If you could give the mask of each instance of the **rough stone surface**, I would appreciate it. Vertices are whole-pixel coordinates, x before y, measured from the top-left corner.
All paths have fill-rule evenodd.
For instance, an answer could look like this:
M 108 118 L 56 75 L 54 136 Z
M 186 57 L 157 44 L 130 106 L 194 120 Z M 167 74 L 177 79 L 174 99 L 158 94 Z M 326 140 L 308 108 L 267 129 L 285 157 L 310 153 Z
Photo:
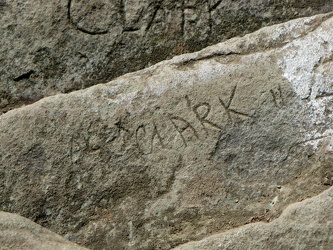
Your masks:
M 0 209 L 19 213 L 73 241 L 80 242 L 92 249 L 167 249 L 251 222 L 273 220 L 289 204 L 318 194 L 332 185 L 333 169 L 332 111 L 333 89 L 332 80 L 333 22 L 332 13 L 297 20 L 266 28 L 240 38 L 235 38 L 192 54 L 186 54 L 134 73 L 128 74 L 106 84 L 96 85 L 88 89 L 45 98 L 31 105 L 10 111 L 0 117 L 0 179 L 5 181 L 0 183 Z
M 192 242 L 174 249 L 175 250 L 193 250 L 197 249 L 204 250 L 231 249 L 324 249 L 331 249 L 333 244 L 333 215 L 331 211 L 333 211 L 333 188 L 330 189 L 316 197 L 294 204 L 288 207 L 279 218 L 270 223 L 264 223 L 260 222 L 237 228 L 221 234 L 212 236 L 198 242 Z
M 60 236 L 52 232 L 29 220 L 18 215 L 4 212 L 0 212 L 0 249 L 3 250 L 70 250 L 88 250 L 72 243 Z
M 180 1 L 166 0 L 143 0 L 139 1 L 129 0 L 56 0 L 45 1 L 25 0 L 0 0 L 0 112 L 5 112 L 14 107 L 32 102 L 42 97 L 84 88 L 93 84 L 105 82 L 125 73 L 137 70 L 178 54 L 195 51 L 235 36 L 251 32 L 265 26 L 303 16 L 307 16 L 333 10 L 333 0 L 272 0 L 268 1 L 258 0 L 253 1 L 237 0 L 184 0 Z

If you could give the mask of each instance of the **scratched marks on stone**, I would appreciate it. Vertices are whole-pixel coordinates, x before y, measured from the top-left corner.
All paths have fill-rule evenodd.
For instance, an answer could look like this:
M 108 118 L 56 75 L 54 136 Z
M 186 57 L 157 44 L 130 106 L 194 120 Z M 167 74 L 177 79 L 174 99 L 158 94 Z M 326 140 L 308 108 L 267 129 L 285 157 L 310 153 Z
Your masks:
M 150 4 L 143 2 L 133 5 L 133 4 L 124 0 L 112 1 L 105 1 L 99 0 L 91 1 L 85 0 L 81 1 L 75 0 L 68 0 L 67 9 L 67 17 L 70 22 L 77 30 L 90 35 L 102 35 L 110 33 L 114 34 L 115 33 L 132 32 L 139 31 L 142 26 L 146 26 L 145 30 L 148 31 L 155 21 L 157 13 L 161 7 L 161 2 L 163 1 L 158 0 L 151 3 Z M 146 12 L 151 13 L 147 18 L 146 16 Z
M 144 155 L 153 153 L 155 141 L 158 145 L 159 143 L 160 148 L 163 149 L 167 148 L 166 143 L 165 145 L 164 140 L 161 135 L 157 127 L 155 122 L 154 121 L 150 124 L 152 127 L 150 132 L 148 135 L 148 124 L 142 124 L 136 128 L 135 133 L 135 142 L 137 146 L 140 153 Z
M 188 96 L 186 94 L 185 98 L 187 103 L 188 108 L 192 110 L 202 126 L 203 126 L 206 131 L 207 129 L 207 125 L 212 127 L 218 130 L 221 130 L 222 128 L 222 127 L 211 121 L 207 118 L 211 111 L 211 105 L 207 102 L 198 103 L 192 107 L 192 103 Z
M 211 137 L 212 133 L 221 132 L 231 126 L 237 126 L 241 122 L 254 118 L 249 114 L 232 106 L 233 102 L 238 94 L 238 85 L 236 84 L 231 90 L 229 98 L 222 97 L 222 95 L 218 95 L 206 101 L 197 101 L 189 95 L 185 95 L 183 99 L 183 113 L 173 113 L 168 111 L 163 120 L 165 126 L 163 128 L 154 120 L 141 125 L 136 128 L 135 137 L 136 141 L 141 153 L 152 154 L 157 146 L 160 149 L 172 149 L 175 147 L 170 142 L 170 137 L 177 137 L 181 140 L 182 147 L 186 148 L 192 143 L 199 142 Z M 267 90 L 268 94 L 272 95 L 271 102 L 278 108 L 282 108 L 285 102 L 281 86 L 279 85 L 271 89 Z M 169 140 L 165 140 L 167 136 Z
M 120 118 L 112 124 L 108 124 L 109 137 L 104 135 L 95 141 L 100 141 L 101 146 L 91 146 L 91 140 L 85 138 L 86 143 L 82 143 L 82 150 L 107 147 L 116 155 L 122 156 L 128 152 L 136 152 L 136 154 L 143 156 L 152 154 L 166 150 L 180 150 L 197 144 L 215 138 L 219 138 L 219 134 L 230 127 L 238 126 L 239 124 L 248 120 L 254 119 L 251 115 L 243 111 L 233 107 L 233 103 L 240 90 L 236 84 L 231 89 L 229 96 L 218 94 L 205 101 L 199 101 L 189 95 L 180 98 L 177 105 L 181 105 L 177 109 L 173 107 L 164 108 L 161 104 L 159 108 L 160 113 L 154 114 L 148 112 L 148 116 L 141 115 L 131 117 L 127 112 L 126 121 Z M 280 109 L 284 103 L 284 99 L 281 88 L 282 87 L 278 86 L 274 88 L 267 90 L 267 94 L 271 95 L 270 101 Z M 76 162 L 79 149 L 76 142 L 71 142 L 74 146 L 72 150 L 72 157 Z
M 270 90 L 270 93 L 273 99 L 273 101 L 276 107 L 280 107 L 284 105 L 284 100 L 281 88 L 280 84 L 279 86 L 278 84 L 277 88 L 273 89 Z
M 102 35 L 109 34 L 113 35 L 118 34 L 141 31 L 150 32 L 165 32 L 172 27 L 177 32 L 180 28 L 184 34 L 184 11 L 185 7 L 183 2 L 176 5 L 174 10 L 168 10 L 168 5 L 164 6 L 163 0 L 151 0 L 139 1 L 134 4 L 130 1 L 122 0 L 111 1 L 97 0 L 92 1 L 86 0 L 68 0 L 67 5 L 67 17 L 69 21 L 73 26 L 77 30 L 90 35 Z M 168 17 L 170 11 L 172 11 L 175 18 L 169 19 Z
M 113 1 L 104 1 L 100 0 L 90 1 L 86 0 L 82 1 L 74 0 L 69 0 L 67 6 L 67 16 L 69 20 L 74 26 L 78 30 L 84 33 L 91 35 L 100 35 L 107 34 L 113 26 L 121 26 L 123 22 L 121 16 L 121 5 Z
M 231 94 L 231 95 L 228 102 L 226 104 L 220 97 L 219 100 L 220 102 L 223 107 L 224 108 L 230 122 L 234 123 L 233 119 L 232 118 L 232 114 L 234 114 L 238 116 L 249 117 L 250 119 L 250 115 L 247 114 L 230 108 L 230 107 L 235 96 L 238 84 L 236 84 L 233 88 Z

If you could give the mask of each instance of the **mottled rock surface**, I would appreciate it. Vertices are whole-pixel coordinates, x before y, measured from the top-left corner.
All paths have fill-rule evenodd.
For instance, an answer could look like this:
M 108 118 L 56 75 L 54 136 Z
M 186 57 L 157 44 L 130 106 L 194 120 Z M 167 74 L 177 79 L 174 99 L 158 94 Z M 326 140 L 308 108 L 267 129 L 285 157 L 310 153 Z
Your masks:
M 88 250 L 72 243 L 60 236 L 52 232 L 29 220 L 18 215 L 4 212 L 0 212 L 0 249 L 3 250 Z
M 332 55 L 333 49 L 333 22 L 332 13 L 297 20 L 265 28 L 241 38 L 235 38 L 192 54 L 186 54 L 134 73 L 128 74 L 106 84 L 96 85 L 88 89 L 45 98 L 31 105 L 10 111 L 0 117 L 0 179 L 5 181 L 0 183 L 0 209 L 19 213 L 73 241 L 80 242 L 92 249 L 167 249 L 251 222 L 273 220 L 289 204 L 317 195 L 332 185 L 333 169 L 333 115 Z
M 212 236 L 199 242 L 192 242 L 174 249 L 175 250 L 193 250 L 197 249 L 204 250 L 231 249 L 322 249 L 331 249 L 333 244 L 333 188 L 330 189 L 316 197 L 294 204 L 288 207 L 279 218 L 270 223 L 264 223 L 260 222 L 237 228 L 221 234 Z
M 258 0 L 252 1 L 236 0 L 185 0 L 181 1 L 163 0 L 143 0 L 139 1 L 129 0 L 54 0 L 46 1 L 24 0 L 0 0 L 0 112 L 4 112 L 16 106 L 33 102 L 44 96 L 73 91 L 98 83 L 106 82 L 120 75 L 146 67 L 177 54 L 195 51 L 235 36 L 253 32 L 261 27 L 303 16 L 308 16 L 333 10 L 333 0 L 272 0 L 268 1 Z

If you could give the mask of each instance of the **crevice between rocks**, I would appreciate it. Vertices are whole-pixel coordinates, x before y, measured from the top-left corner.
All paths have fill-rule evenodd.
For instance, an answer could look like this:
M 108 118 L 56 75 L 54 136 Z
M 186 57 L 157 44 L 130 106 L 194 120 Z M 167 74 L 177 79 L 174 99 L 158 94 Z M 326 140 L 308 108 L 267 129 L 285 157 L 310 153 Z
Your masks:
M 210 52 L 205 53 L 205 48 L 197 52 L 189 53 L 189 55 L 194 55 L 190 58 L 180 59 L 173 61 L 172 58 L 170 62 L 166 61 L 165 60 L 166 64 L 170 64 L 179 67 L 185 66 L 189 64 L 218 57 L 225 57 L 230 55 L 243 56 L 252 54 L 260 52 L 265 52 L 276 49 L 281 48 L 286 45 L 287 42 L 281 42 L 267 48 L 266 49 L 260 46 L 257 48 L 248 48 L 243 51 L 238 52 L 234 51 L 216 51 L 209 53 Z M 4 107 L 0 109 L 0 116 L 8 112 L 8 111 L 22 107 L 24 105 L 29 105 L 49 96 L 42 97 L 33 99 L 20 99 L 14 103 L 11 103 Z M 323 14 L 322 17 L 315 20 L 315 24 L 309 24 L 313 25 L 312 29 L 308 31 L 300 36 L 292 40 L 299 39 L 315 31 L 324 22 L 333 16 L 333 12 L 325 14 Z M 33 69 L 13 79 L 15 82 L 20 81 L 25 79 L 29 79 L 30 76 L 35 73 Z M 106 34 L 108 31 L 103 30 L 103 31 L 92 32 L 78 27 L 75 28 L 85 33 L 93 35 L 97 35 Z M 72 0 L 68 0 L 67 7 L 67 16 L 69 21 L 73 26 L 74 24 L 71 18 L 71 8 Z M 161 1 L 158 1 L 154 12 L 151 21 L 152 23 L 156 14 L 160 7 Z M 260 32 L 267 27 L 264 27 L 252 33 L 246 35 L 241 38 L 242 40 L 246 37 Z M 316 98 L 331 96 L 331 92 L 327 95 L 317 96 Z M 130 29 L 124 31 L 136 31 L 136 28 Z M 67 93 L 76 92 L 78 90 L 74 90 Z M 280 26 L 284 24 L 277 24 L 274 26 Z M 148 24 L 146 31 L 150 28 Z M 126 74 L 132 74 L 135 72 L 130 72 Z M 0 1 L 0 10 L 2 6 Z M 149 69 L 145 68 L 139 71 Z M 92 86 L 87 87 L 82 89 L 86 89 Z M 222 42 L 223 44 L 229 40 Z M 110 79 L 111 81 L 115 79 Z M 159 64 L 164 61 L 161 61 Z M 4 6 L 6 5 L 4 2 Z
M 0 108 L 0 117 L 10 111 L 13 110 L 20 108 L 24 106 L 33 104 L 38 101 L 42 99 L 43 98 L 35 99 L 21 98 L 20 100 L 10 104 L 2 108 Z
M 320 196 L 324 193 L 331 188 L 333 188 L 333 182 L 332 185 L 327 185 L 323 184 L 328 187 L 327 188 L 319 193 L 316 194 L 310 197 L 293 202 L 285 205 L 284 209 L 283 209 L 277 214 L 276 215 L 269 218 L 268 219 L 263 216 L 260 215 L 255 217 L 252 217 L 249 221 L 242 225 L 230 228 L 230 229 L 225 230 L 217 231 L 211 234 L 208 234 L 204 237 L 200 239 L 186 242 L 187 243 L 181 243 L 174 246 L 170 249 L 175 249 L 183 245 L 189 244 L 190 243 L 199 242 L 206 239 L 223 234 L 236 229 L 241 229 L 246 226 L 250 224 L 261 223 L 269 224 L 275 221 L 281 217 L 290 207 L 297 204 L 298 203 L 307 201 L 319 196 Z

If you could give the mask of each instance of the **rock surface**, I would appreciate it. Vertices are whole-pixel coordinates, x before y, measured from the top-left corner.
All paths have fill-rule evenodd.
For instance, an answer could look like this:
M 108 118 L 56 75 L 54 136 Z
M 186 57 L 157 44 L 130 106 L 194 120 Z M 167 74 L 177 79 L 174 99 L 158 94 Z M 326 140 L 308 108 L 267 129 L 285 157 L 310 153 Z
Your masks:
M 279 218 L 270 223 L 266 224 L 261 222 L 248 225 L 217 235 L 208 238 L 198 242 L 189 243 L 185 245 L 176 248 L 173 250 L 193 250 L 197 249 L 204 250 L 231 249 L 322 249 L 331 249 L 333 244 L 333 215 L 331 211 L 333 211 L 333 187 L 318 196 L 295 204 L 288 207 Z
M 3 250 L 70 250 L 87 250 L 86 248 L 80 247 L 74 244 L 54 233 L 29 220 L 18 215 L 4 212 L 0 212 L 0 249 Z
M 126 0 L 82 0 L 39 1 L 31 0 L 0 0 L 0 112 L 5 112 L 13 107 L 32 102 L 42 97 L 61 92 L 68 92 L 96 84 L 109 81 L 119 75 L 146 67 L 174 55 L 197 50 L 235 36 L 251 32 L 261 27 L 303 16 L 307 16 L 333 10 L 333 0 L 290 0 L 268 1 L 258 0 L 252 1 L 236 0 L 185 0 L 181 1 L 163 0 L 144 0 L 140 1 Z
M 273 220 L 289 204 L 318 194 L 332 185 L 333 169 L 332 111 L 333 87 L 332 82 L 333 22 L 332 13 L 297 20 L 266 28 L 240 38 L 235 38 L 195 53 L 179 56 L 144 70 L 122 76 L 106 84 L 97 85 L 85 90 L 45 98 L 31 105 L 10 111 L 0 117 L 0 179 L 6 181 L 0 183 L 0 209 L 18 213 L 74 241 L 79 242 L 92 249 L 167 249 L 251 222 Z

